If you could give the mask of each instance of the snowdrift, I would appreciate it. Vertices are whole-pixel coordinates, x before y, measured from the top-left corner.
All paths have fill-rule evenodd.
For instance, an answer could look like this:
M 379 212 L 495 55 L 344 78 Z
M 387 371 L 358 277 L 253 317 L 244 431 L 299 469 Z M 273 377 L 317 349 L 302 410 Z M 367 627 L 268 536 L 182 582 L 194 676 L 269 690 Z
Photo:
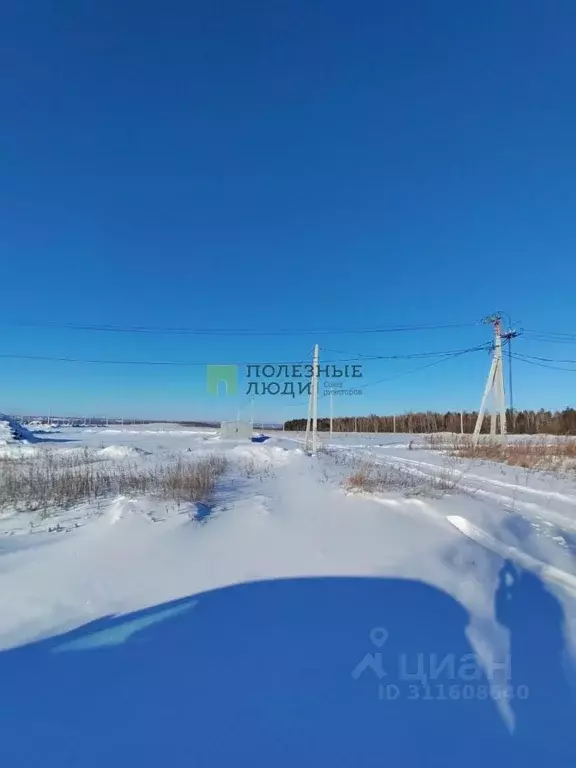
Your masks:
M 29 430 L 12 417 L 4 414 L 0 414 L 0 444 L 23 441 L 26 442 L 39 442 L 39 439 Z

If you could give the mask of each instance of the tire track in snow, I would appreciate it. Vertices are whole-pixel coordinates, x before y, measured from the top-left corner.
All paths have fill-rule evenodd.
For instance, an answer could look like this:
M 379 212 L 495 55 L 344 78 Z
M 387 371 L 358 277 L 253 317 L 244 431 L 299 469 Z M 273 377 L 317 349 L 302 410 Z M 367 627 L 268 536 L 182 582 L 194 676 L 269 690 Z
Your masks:
M 453 488 L 494 502 L 512 512 L 525 511 L 528 519 L 536 519 L 545 525 L 556 525 L 565 531 L 576 532 L 576 518 L 565 515 L 565 510 L 560 511 L 532 500 L 523 499 L 517 497 L 533 495 L 559 501 L 562 507 L 569 506 L 570 510 L 576 512 L 576 497 L 554 491 L 549 492 L 494 479 L 480 475 L 468 473 L 465 469 L 448 467 L 423 461 L 394 456 L 375 456 L 367 450 L 362 453 L 376 463 L 390 465 L 405 469 L 414 475 L 430 479 L 440 475 L 455 483 Z M 477 481 L 478 485 L 473 485 L 468 482 L 461 482 L 464 478 Z M 510 490 L 509 494 L 500 492 L 506 488 Z
M 562 502 L 571 504 L 576 510 L 576 496 L 566 494 L 551 490 L 543 490 L 497 480 L 486 476 L 474 474 L 464 471 L 463 473 L 468 479 L 477 480 L 481 482 L 500 487 L 513 489 L 519 492 L 542 496 L 546 498 L 554 498 Z M 461 470 L 454 470 L 428 462 L 400 457 L 393 457 L 395 461 L 426 467 L 436 470 L 440 469 L 455 474 Z
M 424 517 L 442 527 L 451 527 L 505 559 L 509 558 L 526 568 L 539 574 L 544 579 L 555 583 L 567 589 L 576 597 L 576 574 L 558 567 L 513 544 L 501 539 L 497 531 L 489 532 L 461 515 L 446 514 L 446 508 L 441 507 L 441 500 L 425 500 L 417 498 L 406 498 L 402 500 L 366 494 L 374 501 L 382 505 Z M 487 500 L 494 500 L 501 506 L 508 506 L 508 511 L 527 522 L 537 535 L 543 536 L 564 548 L 569 548 L 570 538 L 567 529 L 576 530 L 576 522 L 549 510 L 545 510 L 538 504 L 531 502 L 519 502 L 501 493 L 497 493 L 457 483 L 455 488 Z M 415 460 L 400 460 L 395 464 L 396 457 L 378 457 L 368 454 L 377 464 L 395 466 L 401 468 L 407 465 L 407 469 L 411 474 L 430 479 L 434 475 L 420 468 L 420 464 L 438 471 L 445 468 Z M 510 509 L 510 501 L 532 512 L 528 515 L 523 515 L 516 509 Z M 567 542 L 564 538 L 560 544 L 557 534 L 563 532 L 568 538 Z M 564 528 L 556 527 L 552 520 L 557 520 L 564 524 Z M 455 477 L 466 472 L 456 470 L 449 473 Z M 485 481 L 481 476 L 475 476 L 480 480 Z M 517 486 L 502 483 L 512 488 Z M 544 511 L 549 517 L 543 517 Z
M 454 492 L 460 491 L 471 496 L 487 502 L 493 502 L 508 513 L 527 522 L 534 530 L 537 535 L 551 541 L 566 551 L 574 554 L 576 526 L 576 519 L 565 512 L 576 512 L 576 497 L 563 493 L 531 488 L 476 474 L 469 474 L 465 467 L 448 467 L 416 459 L 410 459 L 393 455 L 374 455 L 366 445 L 362 452 L 352 451 L 352 455 L 361 456 L 377 464 L 393 466 L 410 474 L 430 480 L 439 476 L 444 480 L 454 483 Z M 552 506 L 539 503 L 541 496 L 556 504 Z M 477 481 L 472 484 L 468 482 L 463 482 L 464 479 Z M 502 491 L 509 489 L 509 495 Z

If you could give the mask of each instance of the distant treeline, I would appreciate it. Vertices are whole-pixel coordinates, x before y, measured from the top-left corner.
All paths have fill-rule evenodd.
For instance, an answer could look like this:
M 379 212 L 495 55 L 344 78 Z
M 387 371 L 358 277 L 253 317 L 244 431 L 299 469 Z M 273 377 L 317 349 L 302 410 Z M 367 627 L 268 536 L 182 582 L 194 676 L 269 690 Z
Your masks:
M 333 430 L 340 432 L 395 432 L 410 433 L 461 432 L 461 413 L 449 411 L 445 413 L 433 412 L 423 412 L 407 413 L 394 416 L 381 416 L 375 415 L 338 417 L 333 419 Z M 538 411 L 524 410 L 511 412 L 507 411 L 507 428 L 509 432 L 521 434 L 536 434 L 569 435 L 576 434 L 576 408 L 566 408 L 561 411 L 548 411 L 543 409 Z M 468 433 L 473 432 L 478 412 L 462 413 L 463 432 Z M 306 419 L 293 419 L 285 423 L 286 430 L 302 431 L 306 429 Z M 318 427 L 319 431 L 330 431 L 330 420 L 326 418 L 318 418 Z M 490 414 L 484 418 L 483 432 L 490 432 Z

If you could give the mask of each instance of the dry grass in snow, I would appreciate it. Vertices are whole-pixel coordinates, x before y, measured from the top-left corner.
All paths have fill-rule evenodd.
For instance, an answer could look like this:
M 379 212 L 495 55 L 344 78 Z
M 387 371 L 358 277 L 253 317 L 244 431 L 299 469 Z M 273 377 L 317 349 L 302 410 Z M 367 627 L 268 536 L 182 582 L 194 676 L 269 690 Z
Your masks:
M 444 492 L 454 490 L 456 483 L 449 473 L 440 467 L 436 475 L 422 476 L 396 466 L 367 461 L 360 463 L 353 473 L 345 481 L 345 487 L 351 490 L 362 491 L 370 493 L 393 491 L 401 492 L 411 495 L 433 495 Z
M 223 456 L 213 455 L 197 459 L 186 459 L 179 456 L 159 463 L 113 462 L 104 461 L 95 453 L 87 450 L 82 452 L 69 454 L 49 451 L 42 451 L 23 460 L 0 456 L 0 508 L 9 508 L 25 511 L 39 511 L 46 516 L 53 510 L 117 495 L 149 495 L 178 502 L 206 501 L 214 489 L 217 480 L 226 469 L 227 462 Z
M 440 450 L 446 450 L 454 456 L 470 459 L 479 459 L 500 462 L 529 469 L 537 469 L 549 471 L 557 471 L 576 470 L 576 440 L 568 438 L 536 438 L 518 439 L 512 436 L 505 442 L 486 436 L 482 436 L 478 445 L 474 446 L 471 435 L 428 435 L 425 439 L 428 448 Z

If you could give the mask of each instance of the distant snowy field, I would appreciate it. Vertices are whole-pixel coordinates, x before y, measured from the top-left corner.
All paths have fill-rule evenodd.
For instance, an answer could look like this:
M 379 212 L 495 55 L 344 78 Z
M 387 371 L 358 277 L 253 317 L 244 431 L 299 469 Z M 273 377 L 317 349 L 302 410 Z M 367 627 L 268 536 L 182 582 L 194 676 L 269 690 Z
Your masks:
M 216 432 L 166 424 L 123 428 L 69 428 L 37 436 L 39 443 L 14 442 L 6 430 L 0 436 L 0 460 L 31 466 L 42 451 L 116 464 L 131 462 L 146 467 L 179 456 L 225 455 L 230 467 L 219 481 L 209 514 L 199 515 L 195 504 L 178 505 L 149 496 L 128 495 L 45 514 L 7 508 L 0 509 L 0 648 L 7 648 L 77 627 L 91 620 L 141 609 L 224 586 L 283 577 L 328 576 L 381 576 L 421 580 L 450 594 L 470 612 L 469 639 L 480 655 L 505 653 L 508 635 L 494 618 L 494 596 L 500 567 L 506 557 L 539 575 L 565 607 L 567 639 L 576 646 L 576 477 L 556 476 L 485 462 L 460 460 L 425 448 L 420 437 L 412 435 L 321 435 L 326 450 L 311 458 L 302 451 L 302 434 L 272 432 L 266 442 L 239 443 L 221 440 Z M 352 493 L 341 482 L 363 460 L 399 468 L 422 480 L 440 475 L 454 483 L 445 493 L 405 493 L 400 489 L 378 494 Z

